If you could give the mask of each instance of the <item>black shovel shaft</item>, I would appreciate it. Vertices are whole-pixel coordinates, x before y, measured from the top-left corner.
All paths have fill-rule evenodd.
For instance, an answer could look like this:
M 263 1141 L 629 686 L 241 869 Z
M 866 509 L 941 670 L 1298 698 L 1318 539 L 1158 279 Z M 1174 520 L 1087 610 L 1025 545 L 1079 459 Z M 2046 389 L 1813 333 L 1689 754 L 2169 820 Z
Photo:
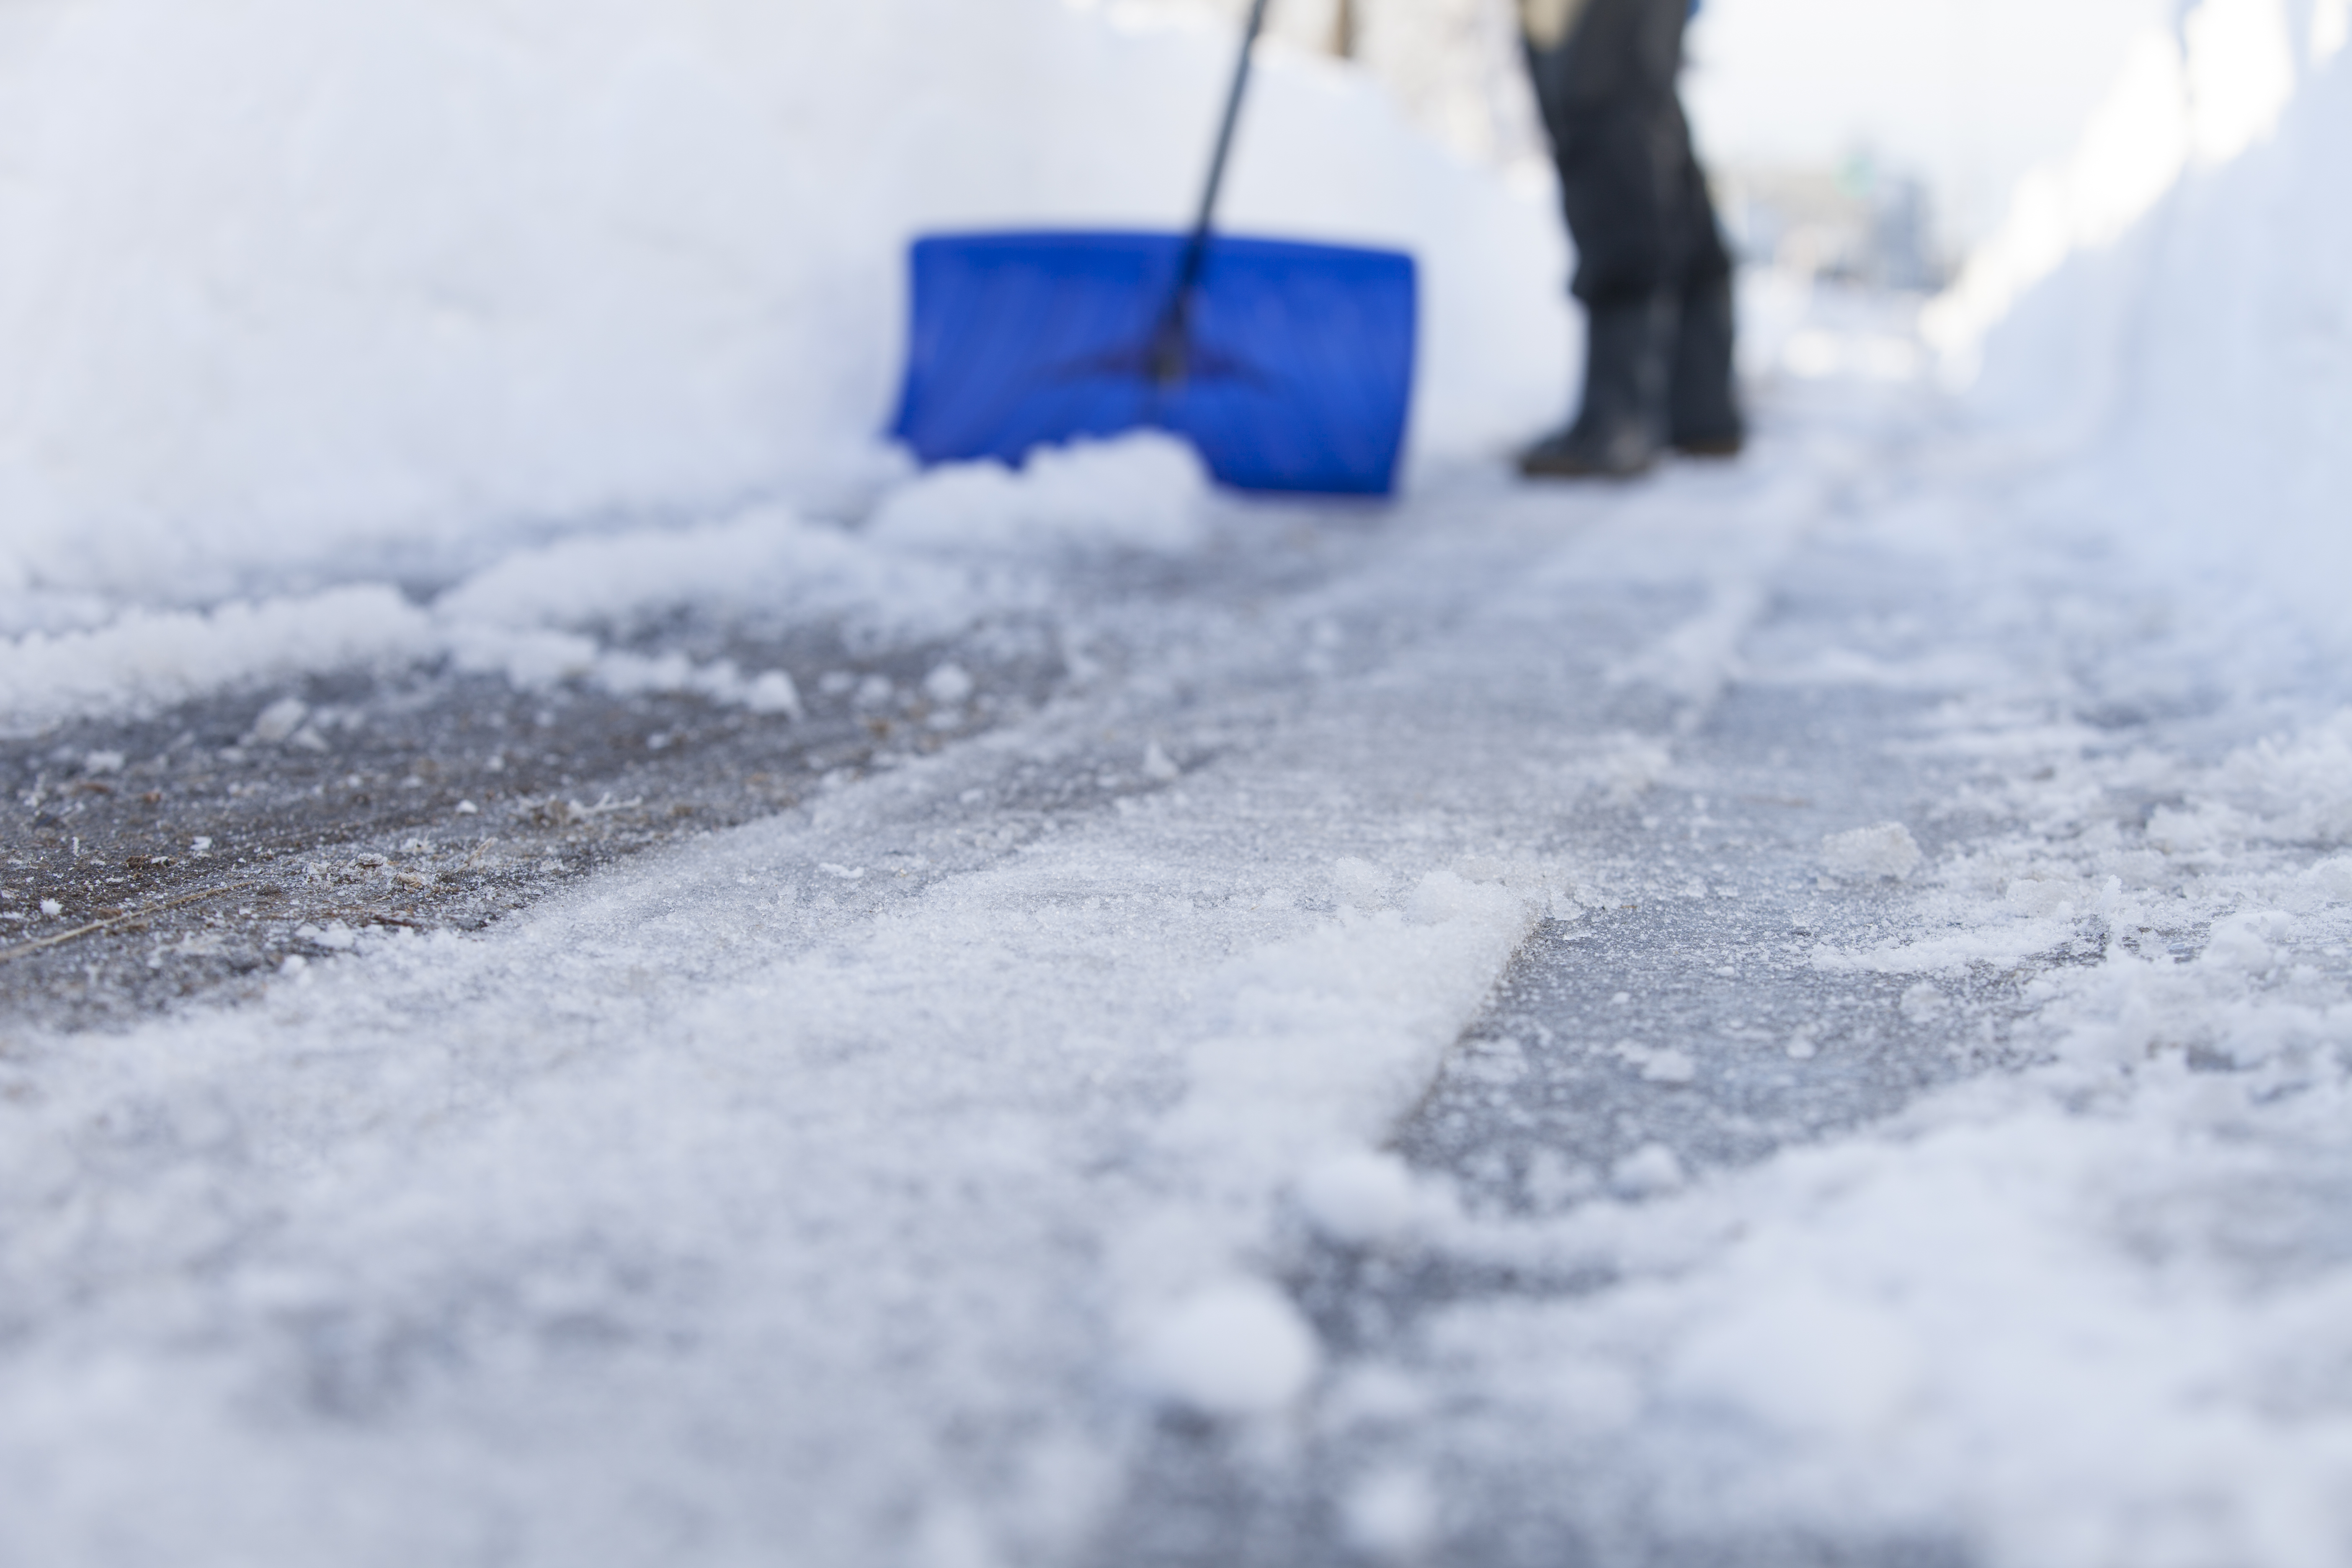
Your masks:
M 1254 47 L 1261 33 L 1269 0 L 1253 0 L 1244 30 L 1238 58 L 1220 125 L 1199 210 L 1180 264 L 1174 289 L 1155 341 L 1152 358 L 1155 379 L 1164 385 L 1181 380 L 1186 373 L 1190 302 L 1205 264 L 1215 210 L 1251 72 Z
M 1255 43 L 1261 33 L 1269 0 L 1254 0 L 1245 25 L 1230 90 L 1226 100 L 1196 221 L 1192 230 L 1179 284 L 1188 289 L 1197 279 L 1204 259 L 1215 210 L 1251 72 Z

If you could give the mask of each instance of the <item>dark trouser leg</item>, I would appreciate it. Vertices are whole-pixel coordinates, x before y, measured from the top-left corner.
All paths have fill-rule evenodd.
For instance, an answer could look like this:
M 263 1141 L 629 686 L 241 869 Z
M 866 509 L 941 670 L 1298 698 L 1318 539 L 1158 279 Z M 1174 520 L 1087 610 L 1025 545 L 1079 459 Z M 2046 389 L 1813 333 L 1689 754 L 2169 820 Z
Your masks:
M 1668 440 L 1675 448 L 1696 456 L 1732 456 L 1740 451 L 1746 432 L 1735 393 L 1733 293 L 1730 277 L 1722 276 L 1694 285 L 1682 296 L 1669 401 Z
M 1678 430 L 1672 416 L 1676 391 L 1685 395 L 1695 444 L 1713 444 L 1738 427 L 1729 382 L 1729 302 L 1727 280 L 1729 269 L 1674 89 L 1686 0 L 1590 0 L 1574 30 L 1558 48 L 1528 50 L 1529 69 L 1558 162 L 1565 215 L 1579 252 L 1573 291 L 1589 308 L 1586 394 L 1578 423 L 1525 455 L 1522 467 L 1530 473 L 1638 472 Z M 1636 432 L 1648 432 L 1651 449 L 1635 460 Z M 1679 341 L 1685 321 L 1697 335 L 1685 355 Z
M 1586 361 L 1581 401 L 1576 423 L 1522 455 L 1520 468 L 1530 476 L 1632 475 L 1648 468 L 1669 439 L 1669 396 L 1681 311 L 1680 259 L 1688 229 L 1677 199 L 1682 151 L 1671 99 L 1637 91 L 1638 85 L 1617 88 L 1596 104 L 1570 106 L 1548 116 L 1559 149 L 1563 205 L 1579 250 L 1574 291 L 1587 307 Z
M 1745 427 L 1737 400 L 1734 359 L 1735 334 L 1732 263 L 1725 247 L 1700 169 L 1694 159 L 1687 162 L 1685 173 L 1686 211 L 1691 226 L 1689 273 L 1683 289 L 1669 402 L 1669 440 L 1676 449 L 1700 456 L 1735 456 L 1744 444 Z
M 1673 293 L 1662 291 L 1649 297 L 1596 302 L 1588 309 L 1586 364 L 1581 405 L 1573 425 L 1521 453 L 1519 469 L 1529 477 L 1633 476 L 1650 468 L 1666 443 L 1668 398 L 1675 333 L 1682 302 Z

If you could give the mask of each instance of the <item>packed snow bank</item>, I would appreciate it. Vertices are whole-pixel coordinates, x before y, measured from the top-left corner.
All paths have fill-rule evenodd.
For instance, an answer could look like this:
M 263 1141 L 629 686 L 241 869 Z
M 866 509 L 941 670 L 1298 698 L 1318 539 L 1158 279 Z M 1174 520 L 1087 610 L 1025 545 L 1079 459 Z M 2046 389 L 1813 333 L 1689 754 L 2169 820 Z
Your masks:
M 1173 226 L 1193 199 L 1231 39 L 1209 27 L 1128 27 L 1051 0 L 877 0 L 862 5 L 523 0 L 488 11 L 459 0 L 368 0 L 335 6 L 247 0 L 194 9 L 164 0 L 76 0 L 19 13 L 0 53 L 0 588 L 87 589 L 183 603 L 390 567 L 427 578 L 480 563 L 513 539 L 630 517 L 712 515 L 758 494 L 823 506 L 870 492 L 898 471 L 875 446 L 898 373 L 903 243 L 923 228 L 1087 223 Z M 1549 416 L 1564 387 L 1570 339 L 1556 217 L 1412 132 L 1379 91 L 1340 67 L 1271 58 L 1250 106 L 1225 212 L 1234 228 L 1404 246 L 1423 260 L 1427 322 L 1415 446 L 1424 456 L 1498 442 Z
M 2344 52 L 2347 9 L 2339 1 L 2292 10 L 2280 0 L 2204 0 L 2172 36 L 2147 38 L 2073 162 L 2028 184 L 2010 224 L 1927 322 L 1963 373 L 1981 363 L 1971 398 L 1982 419 L 2043 449 L 2076 456 L 2050 490 L 2055 504 L 2134 542 L 2297 608 L 2315 630 L 2345 626 L 2340 584 L 2352 575 L 2352 177 L 2341 151 L 2352 139 L 2352 61 Z
M 2209 0 L 2185 14 L 2179 28 L 2151 29 L 2134 41 L 2116 80 L 2069 157 L 2032 171 L 2018 188 L 2004 224 L 1971 258 L 1954 288 L 1927 311 L 1924 325 L 1932 342 L 1956 356 L 1955 370 L 1964 377 L 1977 372 L 1982 337 L 2041 282 L 2078 253 L 2101 251 L 2120 240 L 2169 193 L 2188 171 L 2223 165 L 2273 132 L 2295 87 L 2297 55 L 2282 0 Z M 2035 321 L 2032 335 L 2053 348 L 2081 347 L 2071 334 L 2048 332 L 2065 317 Z M 2315 65 L 2334 50 L 2316 31 L 2312 41 Z M 2112 331 L 2116 323 L 2104 312 L 2092 318 Z

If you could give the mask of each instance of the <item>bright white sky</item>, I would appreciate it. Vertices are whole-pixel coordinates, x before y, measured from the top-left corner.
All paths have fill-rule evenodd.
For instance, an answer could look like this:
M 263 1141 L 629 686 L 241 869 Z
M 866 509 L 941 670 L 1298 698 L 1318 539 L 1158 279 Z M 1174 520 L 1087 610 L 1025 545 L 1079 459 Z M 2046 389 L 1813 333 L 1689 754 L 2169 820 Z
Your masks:
M 1975 240 L 1998 221 L 2019 178 L 2035 164 L 2066 154 L 2118 73 L 2131 40 L 2144 29 L 2167 24 L 2185 0 L 1706 0 L 1691 36 L 1686 97 L 1706 155 L 1717 164 L 1835 168 L 1859 149 L 1871 149 L 1883 167 L 1927 178 L 1947 242 Z M 1508 0 L 1353 0 L 1371 44 L 1369 62 L 1434 130 L 1476 121 L 1492 104 L 1497 73 L 1518 73 Z M 1309 48 L 1330 37 L 1337 0 L 1276 0 L 1268 26 Z M 1205 9 L 1237 20 L 1248 0 L 1118 0 L 1127 10 Z M 1454 139 L 1475 156 L 1478 137 Z
M 2034 164 L 2064 153 L 2115 78 L 2130 40 L 2142 28 L 2168 22 L 2174 0 L 1706 0 L 1692 36 L 1686 99 L 1706 156 L 1729 164 L 1832 165 L 1860 147 L 1872 148 L 1882 164 L 1927 176 L 1948 238 L 1975 239 L 1997 221 L 2018 178 Z

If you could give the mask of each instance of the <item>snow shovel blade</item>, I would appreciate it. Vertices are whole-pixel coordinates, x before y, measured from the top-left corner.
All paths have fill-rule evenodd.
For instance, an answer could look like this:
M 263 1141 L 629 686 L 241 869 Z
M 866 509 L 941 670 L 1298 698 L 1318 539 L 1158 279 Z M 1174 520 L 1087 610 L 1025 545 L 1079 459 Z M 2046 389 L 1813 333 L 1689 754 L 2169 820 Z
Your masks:
M 908 363 L 893 433 L 926 464 L 987 458 L 1015 464 L 1038 445 L 1156 426 L 1190 439 L 1219 482 L 1244 490 L 1384 496 L 1391 490 L 1406 425 L 1415 352 L 1416 280 L 1413 259 L 1397 252 L 1219 236 L 1211 238 L 1188 310 L 1181 374 L 1156 374 L 1155 340 L 1168 316 L 1187 240 L 1174 234 L 1032 232 L 927 237 L 911 247 L 912 309 Z

